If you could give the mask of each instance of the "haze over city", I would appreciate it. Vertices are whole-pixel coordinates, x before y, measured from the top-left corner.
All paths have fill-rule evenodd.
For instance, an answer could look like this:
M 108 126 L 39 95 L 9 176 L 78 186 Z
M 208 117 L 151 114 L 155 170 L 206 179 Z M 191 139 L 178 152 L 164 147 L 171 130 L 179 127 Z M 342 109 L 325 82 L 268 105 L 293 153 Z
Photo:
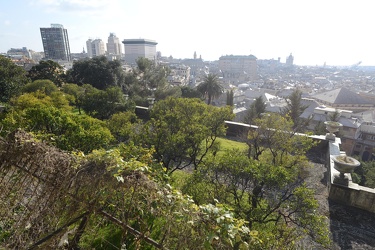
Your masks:
M 298 65 L 335 65 L 350 66 L 361 61 L 363 65 L 375 65 L 375 37 L 369 27 L 375 20 L 372 1 L 315 1 L 270 0 L 264 1 L 202 1 L 192 0 L 187 2 L 164 0 L 159 1 L 147 0 L 133 1 L 105 0 L 16 0 L 14 1 L 0 1 L 0 53 L 4 53 L 11 48 L 25 47 L 35 51 L 44 51 L 40 34 L 40 27 L 50 27 L 51 22 L 62 24 L 68 31 L 71 53 L 80 52 L 85 48 L 87 39 L 92 38 L 106 39 L 110 32 L 114 32 L 120 39 L 145 38 L 158 41 L 157 49 L 164 56 L 172 56 L 176 58 L 192 58 L 195 50 L 205 61 L 218 60 L 221 55 L 254 55 L 259 59 L 276 59 L 280 57 L 282 62 L 291 52 L 295 59 L 294 63 Z

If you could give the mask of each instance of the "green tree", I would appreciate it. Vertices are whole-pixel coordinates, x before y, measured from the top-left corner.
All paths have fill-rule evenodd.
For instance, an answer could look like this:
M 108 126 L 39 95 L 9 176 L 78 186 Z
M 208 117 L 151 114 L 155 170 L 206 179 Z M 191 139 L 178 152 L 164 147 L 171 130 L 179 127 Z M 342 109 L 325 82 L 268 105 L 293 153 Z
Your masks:
M 48 141 L 61 149 L 70 151 L 77 150 L 87 153 L 95 149 L 104 148 L 108 147 L 114 139 L 110 131 L 104 122 L 86 115 L 77 115 L 73 114 L 68 111 L 48 105 L 36 105 L 33 107 L 29 107 L 25 109 L 9 112 L 3 121 L 4 127 L 4 131 L 9 133 L 17 129 L 23 129 L 26 131 L 35 133 L 38 138 Z
M 153 63 L 152 61 L 147 58 L 141 57 L 136 60 L 137 67 L 140 71 L 144 73 L 151 70 Z
M 36 80 L 32 82 L 25 85 L 22 89 L 23 92 L 29 93 L 33 92 L 40 91 L 46 94 L 47 95 L 51 95 L 52 92 L 56 92 L 59 91 L 58 87 L 50 80 Z
M 247 112 L 244 122 L 250 124 L 252 124 L 254 120 L 254 119 L 258 119 L 262 117 L 260 116 L 265 113 L 266 109 L 266 105 L 264 101 L 262 96 L 259 96 L 259 97 L 255 99 L 255 101 L 251 104 L 249 109 Z
M 199 92 L 195 89 L 191 88 L 187 86 L 182 86 L 181 89 L 181 97 L 186 98 L 201 98 L 201 96 L 202 96 L 200 92 Z
M 257 239 L 257 231 L 251 231 L 244 225 L 244 221 L 234 217 L 232 212 L 223 204 L 217 203 L 198 206 L 188 197 L 183 195 L 167 183 L 163 172 L 155 171 L 158 164 L 154 163 L 151 151 L 130 145 L 121 145 L 111 150 L 97 150 L 87 155 L 77 154 L 67 154 L 34 139 L 29 135 L 15 133 L 0 142 L 0 158 L 3 166 L 12 173 L 12 178 L 5 182 L 0 182 L 0 189 L 4 190 L 0 196 L 7 206 L 1 206 L 2 224 L 0 231 L 0 247 L 23 248 L 57 249 L 62 234 L 70 234 L 67 240 L 71 249 L 119 249 L 125 247 L 129 249 L 250 249 L 262 249 L 263 243 Z M 20 204 L 25 201 L 25 193 L 31 202 L 27 202 L 28 209 L 20 209 Z M 4 178 L 8 172 L 2 170 L 0 178 Z M 25 186 L 25 180 L 29 180 Z
M 168 97 L 174 97 L 176 98 L 181 97 L 181 88 L 177 86 L 176 87 L 168 86 L 164 88 L 158 88 L 155 92 L 154 94 L 156 102 L 157 101 L 162 100 L 167 98 Z
M 28 73 L 24 69 L 20 67 L 15 64 L 9 59 L 4 56 L 0 55 L 0 102 L 8 102 L 11 98 L 20 94 L 23 87 L 25 85 L 29 82 L 29 80 L 26 75 Z
M 82 86 L 78 86 L 77 84 L 67 83 L 62 86 L 61 90 L 65 93 L 73 97 L 74 98 L 69 98 L 70 104 L 76 106 L 76 107 L 78 110 L 79 114 L 81 114 L 81 110 L 84 99 L 85 93 L 86 93 L 86 89 L 90 88 L 94 88 L 91 85 L 85 84 Z
M 126 74 L 125 79 L 125 92 L 129 95 L 131 99 L 135 101 L 137 105 L 147 105 L 147 98 L 151 97 L 155 97 L 157 99 L 163 99 L 170 95 L 177 97 L 181 95 L 179 89 L 173 87 L 168 83 L 166 78 L 170 71 L 170 69 L 163 65 L 157 65 L 152 61 L 146 58 L 141 57 L 137 61 L 137 68 L 133 68 L 131 71 Z
M 219 108 L 207 105 L 198 99 L 174 98 L 170 98 L 157 102 L 150 113 L 151 120 L 145 125 L 144 140 L 146 144 L 155 148 L 155 158 L 162 163 L 169 173 L 178 169 L 182 169 L 190 165 L 197 167 L 209 150 L 212 149 L 218 136 L 224 135 L 225 131 L 224 120 L 230 120 L 233 116 L 232 112 L 230 107 Z
M 40 80 L 48 80 L 52 81 L 55 85 L 60 86 L 63 84 L 65 75 L 64 68 L 59 64 L 51 60 L 46 60 L 48 61 L 41 61 L 36 65 L 32 67 L 28 73 L 28 77 L 33 81 Z
M 107 88 L 116 86 L 122 88 L 124 88 L 125 74 L 121 66 L 121 64 L 118 60 L 110 61 L 104 56 L 96 57 L 90 59 L 82 60 L 74 62 L 72 69 L 67 72 L 69 80 L 78 85 L 89 84 L 98 89 L 103 90 Z
M 234 104 L 234 93 L 232 88 L 230 91 L 229 89 L 226 93 L 227 97 L 226 105 L 233 106 Z
M 219 97 L 223 92 L 223 88 L 219 82 L 219 79 L 217 75 L 212 74 L 208 74 L 208 75 L 204 77 L 204 81 L 200 84 L 198 85 L 197 89 L 206 99 L 207 97 L 207 104 L 211 104 L 212 99 Z
M 339 111 L 336 109 L 334 110 L 336 111 L 328 115 L 328 117 L 329 121 L 333 121 L 338 122 L 341 115 Z
M 120 112 L 115 114 L 111 116 L 111 118 L 107 120 L 108 127 L 118 142 L 125 142 L 129 140 L 131 138 L 132 134 L 136 129 L 136 128 L 141 126 L 139 121 L 135 113 L 130 111 L 126 111 L 128 112 Z
M 285 99 L 287 103 L 287 106 L 282 109 L 281 112 L 282 115 L 290 117 L 294 124 L 294 128 L 298 130 L 302 130 L 304 125 L 301 119 L 300 120 L 300 116 L 308 106 L 306 105 L 302 105 L 302 93 L 300 90 L 296 89 Z
M 316 215 L 315 210 L 319 207 L 314 195 L 314 191 L 304 185 L 305 171 L 309 164 L 305 155 L 307 150 L 313 145 L 312 141 L 309 137 L 295 135 L 292 128 L 292 123 L 283 118 L 276 115 L 270 115 L 254 121 L 260 128 L 249 132 L 249 153 L 233 150 L 207 158 L 193 174 L 183 190 L 192 196 L 194 200 L 200 204 L 211 202 L 215 199 L 233 208 L 234 213 L 237 217 L 247 221 L 249 229 L 259 231 L 268 245 L 266 249 L 286 249 L 293 248 L 295 243 L 301 236 L 312 235 L 319 242 L 327 247 L 329 243 L 328 232 L 323 216 Z
M 114 114 L 118 112 L 130 110 L 134 108 L 133 102 L 126 100 L 122 91 L 119 87 L 111 87 L 104 90 L 100 90 L 90 86 L 86 85 L 82 99 L 81 105 L 83 110 L 88 114 L 94 117 L 101 119 L 108 119 Z

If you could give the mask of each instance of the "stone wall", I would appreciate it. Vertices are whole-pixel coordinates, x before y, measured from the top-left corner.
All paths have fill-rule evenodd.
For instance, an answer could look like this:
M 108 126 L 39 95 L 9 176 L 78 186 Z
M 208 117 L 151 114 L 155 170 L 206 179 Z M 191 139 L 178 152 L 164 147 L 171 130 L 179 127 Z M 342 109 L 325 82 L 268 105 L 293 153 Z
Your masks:
M 375 189 L 369 188 L 353 183 L 352 179 L 351 174 L 344 174 L 348 180 L 347 185 L 343 184 L 338 184 L 334 182 L 335 178 L 339 173 L 334 167 L 334 162 L 332 159 L 332 155 L 338 155 L 344 153 L 340 149 L 340 139 L 336 137 L 336 141 L 329 141 L 329 153 L 328 155 L 329 159 L 327 159 L 329 174 L 328 186 L 329 192 L 329 198 L 332 200 L 342 204 L 355 207 L 371 212 L 375 213 Z

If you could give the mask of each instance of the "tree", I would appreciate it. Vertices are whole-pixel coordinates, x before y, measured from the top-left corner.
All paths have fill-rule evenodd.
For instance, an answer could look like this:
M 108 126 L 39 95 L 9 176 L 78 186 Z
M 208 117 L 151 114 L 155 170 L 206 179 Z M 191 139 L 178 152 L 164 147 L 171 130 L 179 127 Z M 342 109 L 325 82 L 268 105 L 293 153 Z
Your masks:
M 50 80 L 36 80 L 32 82 L 25 85 L 22 89 L 23 92 L 30 93 L 38 91 L 40 91 L 46 94 L 47 95 L 51 95 L 53 91 L 54 92 L 55 92 L 59 91 L 58 87 Z
M 257 231 L 251 231 L 244 225 L 244 221 L 234 217 L 232 212 L 223 204 L 217 203 L 198 206 L 188 197 L 183 195 L 167 183 L 163 173 L 153 161 L 151 151 L 130 145 L 121 145 L 111 150 L 97 150 L 88 155 L 76 154 L 68 154 L 37 140 L 20 130 L 0 140 L 0 158 L 3 168 L 0 174 L 1 179 L 12 176 L 5 181 L 0 182 L 0 199 L 5 206 L 0 206 L 2 227 L 0 229 L 0 247 L 15 249 L 23 248 L 58 249 L 63 248 L 59 245 L 65 235 L 71 249 L 147 249 L 263 249 L 263 242 L 259 241 Z
M 15 64 L 9 59 L 1 55 L 0 56 L 0 102 L 8 102 L 11 98 L 20 94 L 23 87 L 25 85 L 29 82 L 29 80 L 26 75 L 28 73 L 24 69 L 20 67 Z
M 63 85 L 61 90 L 65 93 L 73 97 L 73 98 L 68 99 L 70 100 L 70 104 L 75 106 L 78 108 L 79 114 L 81 114 L 81 110 L 84 99 L 85 93 L 86 93 L 86 89 L 90 88 L 94 88 L 91 85 L 85 84 L 83 86 L 79 86 L 76 84 L 68 83 Z
M 335 108 L 335 112 L 328 115 L 328 117 L 329 121 L 333 121 L 338 122 L 341 115 L 340 112 L 336 109 Z
M 295 135 L 292 128 L 292 123 L 277 115 L 273 115 L 254 120 L 259 129 L 249 131 L 249 153 L 234 150 L 208 157 L 193 174 L 183 189 L 188 194 L 199 204 L 211 202 L 215 199 L 232 207 L 236 217 L 247 221 L 249 229 L 259 231 L 262 239 L 268 242 L 267 249 L 284 249 L 293 248 L 295 241 L 302 236 L 311 235 L 326 247 L 329 243 L 328 232 L 323 217 L 315 214 L 318 204 L 314 196 L 314 191 L 306 187 L 304 183 L 304 170 L 310 166 L 305 155 L 307 150 L 313 145 L 312 140 L 308 137 Z
M 290 117 L 294 124 L 294 128 L 298 130 L 302 130 L 303 125 L 300 116 L 308 106 L 306 105 L 302 105 L 302 93 L 300 90 L 296 89 L 285 99 L 287 103 L 287 106 L 282 109 L 281 112 L 282 115 Z
M 28 77 L 33 81 L 40 80 L 49 80 L 53 82 L 56 85 L 60 87 L 63 84 L 65 75 L 64 68 L 59 64 L 58 63 L 51 60 L 46 60 L 48 61 L 41 61 L 36 65 L 32 67 L 28 73 Z
M 168 83 L 166 78 L 170 71 L 170 69 L 163 65 L 157 65 L 152 61 L 146 58 L 140 57 L 137 61 L 137 68 L 133 68 L 131 71 L 126 74 L 125 79 L 125 92 L 129 95 L 131 99 L 135 101 L 137 105 L 147 105 L 147 98 L 151 97 L 155 97 L 157 99 L 163 99 L 170 95 L 172 96 L 179 97 L 181 94 L 178 88 L 173 87 Z
M 167 171 L 170 173 L 178 169 L 182 169 L 190 165 L 197 167 L 210 149 L 212 149 L 218 136 L 224 135 L 225 131 L 224 120 L 230 120 L 233 116 L 232 112 L 230 107 L 219 108 L 207 105 L 203 102 L 197 99 L 175 98 L 169 97 L 167 99 L 157 102 L 151 111 L 150 115 L 151 119 L 145 126 L 144 139 L 147 145 L 155 148 L 155 156 L 158 161 L 162 162 Z
M 203 96 L 207 98 L 207 104 L 211 104 L 212 99 L 219 97 L 222 93 L 223 91 L 223 87 L 220 85 L 219 80 L 217 75 L 212 74 L 208 74 L 208 75 L 204 77 L 204 81 L 200 84 L 198 85 L 197 89 Z
M 201 96 L 202 96 L 200 92 L 199 92 L 195 89 L 191 88 L 187 86 L 182 86 L 181 89 L 181 97 L 186 98 L 201 98 Z
M 229 89 L 226 93 L 227 97 L 226 105 L 233 106 L 234 104 L 234 93 L 232 88 L 230 91 Z
M 264 101 L 262 96 L 259 96 L 259 97 L 255 99 L 255 101 L 251 104 L 249 109 L 246 115 L 244 122 L 250 124 L 252 124 L 254 120 L 254 119 L 258 119 L 262 117 L 261 116 L 266 110 L 266 105 Z
M 118 60 L 110 61 L 104 56 L 100 56 L 85 60 L 81 60 L 74 63 L 72 69 L 68 70 L 67 74 L 73 83 L 80 85 L 89 84 L 98 89 L 103 90 L 109 87 L 116 87 L 124 88 L 125 74 L 121 66 L 121 64 Z
M 150 70 L 151 70 L 153 63 L 152 61 L 147 58 L 141 57 L 136 60 L 136 62 L 137 66 L 140 71 L 144 73 Z
M 112 134 L 113 135 L 114 135 L 118 142 L 124 142 L 128 141 L 131 137 L 134 130 L 136 130 L 134 126 L 140 126 L 139 121 L 135 113 L 130 111 L 126 111 L 128 112 L 120 112 L 115 114 L 111 116 L 111 118 L 107 120 L 107 124 Z
M 104 148 L 108 147 L 114 138 L 104 122 L 86 115 L 77 115 L 73 114 L 68 111 L 48 105 L 36 105 L 36 106 L 8 113 L 3 121 L 4 127 L 4 131 L 9 133 L 17 129 L 23 129 L 26 131 L 35 133 L 37 137 L 46 141 L 47 141 L 61 149 L 70 151 L 77 150 L 86 153 L 90 152 L 95 149 Z
M 130 110 L 134 108 L 133 102 L 126 100 L 123 93 L 119 87 L 110 87 L 105 90 L 100 90 L 93 87 L 85 85 L 84 93 L 82 99 L 82 109 L 88 114 L 94 117 L 101 119 L 107 119 L 111 117 L 114 113 Z

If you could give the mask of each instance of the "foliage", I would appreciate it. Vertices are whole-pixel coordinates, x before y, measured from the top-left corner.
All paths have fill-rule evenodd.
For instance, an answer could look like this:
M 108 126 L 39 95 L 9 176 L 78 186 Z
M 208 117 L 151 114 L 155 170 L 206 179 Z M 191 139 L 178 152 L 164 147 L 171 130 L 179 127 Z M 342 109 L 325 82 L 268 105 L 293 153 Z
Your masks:
M 12 99 L 10 103 L 12 104 L 14 109 L 17 110 L 23 110 L 32 107 L 48 106 L 52 106 L 57 108 L 59 109 L 63 109 L 68 111 L 71 110 L 71 106 L 69 106 L 69 102 L 66 96 L 62 93 L 58 91 L 59 92 L 51 92 L 50 95 L 46 95 L 45 93 L 38 90 L 36 92 L 28 93 L 22 95 L 16 98 Z
M 21 170 L 13 174 L 13 178 L 6 182 L 0 182 L 0 187 L 7 192 L 0 193 L 1 197 L 8 196 L 11 211 L 2 218 L 2 222 L 7 221 L 6 235 L 2 235 L 0 246 L 7 246 L 15 248 L 22 246 L 56 249 L 64 234 L 68 235 L 67 239 L 70 248 L 100 248 L 106 242 L 106 250 L 111 245 L 118 248 L 123 247 L 127 249 L 250 249 L 262 249 L 262 244 L 256 231 L 250 231 L 243 220 L 234 218 L 233 214 L 225 205 L 218 203 L 197 206 L 189 197 L 183 195 L 156 176 L 163 173 L 153 171 L 149 164 L 153 155 L 147 150 L 139 154 L 138 149 L 132 152 L 138 157 L 131 157 L 128 153 L 135 149 L 124 146 L 109 151 L 97 150 L 86 156 L 67 155 L 28 137 L 21 138 L 12 135 L 7 141 L 0 140 L 0 157 L 6 169 L 15 165 Z M 35 201 L 26 205 L 33 210 L 27 209 L 14 213 L 17 204 L 23 204 L 27 200 Z M 38 185 L 25 185 L 28 176 L 33 178 Z M 32 175 L 27 171 L 31 166 L 39 171 L 37 175 Z M 33 164 L 29 166 L 19 159 L 29 159 Z M 26 188 L 29 188 L 29 200 L 24 197 Z M 57 160 L 63 161 L 59 170 L 56 165 Z M 1 176 L 7 175 L 7 171 L 0 171 Z M 9 184 L 19 188 L 7 189 Z M 15 155 L 11 159 L 5 155 Z M 17 152 L 22 147 L 21 154 Z
M 291 247 L 302 236 L 313 235 L 317 241 L 326 246 L 329 244 L 327 228 L 322 217 L 315 214 L 318 204 L 314 197 L 314 192 L 306 187 L 303 181 L 304 175 L 304 168 L 310 166 L 305 156 L 306 151 L 313 145 L 310 138 L 296 135 L 292 132 L 292 123 L 284 118 L 276 115 L 271 115 L 255 121 L 259 129 L 249 132 L 249 150 L 247 154 L 238 150 L 233 150 L 207 158 L 193 174 L 183 189 L 199 204 L 210 202 L 216 199 L 232 207 L 236 217 L 246 220 L 250 229 L 259 231 L 261 235 L 267 235 L 268 249 L 283 249 Z M 272 239 L 268 237 L 274 235 Z
M 231 90 L 227 91 L 226 94 L 227 96 L 226 105 L 232 106 L 234 105 L 233 100 L 234 102 L 234 93 L 232 88 Z
M 207 98 L 207 103 L 208 105 L 211 104 L 212 99 L 219 97 L 222 93 L 223 92 L 223 88 L 219 82 L 219 79 L 217 75 L 212 74 L 208 74 L 208 75 L 204 77 L 204 81 L 200 84 L 198 85 L 197 89 L 202 95 L 203 96 Z
M 214 145 L 217 137 L 225 133 L 225 120 L 230 120 L 233 115 L 231 111 L 230 107 L 220 108 L 210 106 L 197 99 L 173 98 L 170 97 L 165 100 L 157 102 L 151 111 L 150 115 L 151 119 L 145 126 L 144 139 L 146 144 L 155 148 L 155 155 L 156 159 L 163 163 L 168 172 L 172 172 L 177 169 L 181 169 L 190 165 L 197 167 L 203 158 Z
M 62 149 L 71 151 L 76 150 L 82 151 L 86 153 L 98 148 L 107 147 L 114 139 L 112 135 L 104 122 L 85 115 L 76 115 L 64 110 L 48 105 L 48 102 L 37 99 L 35 105 L 22 109 L 20 109 L 9 112 L 3 120 L 4 129 L 4 133 L 13 131 L 20 128 L 30 132 L 34 132 L 39 138 L 48 141 L 52 144 Z
M 305 125 L 300 118 L 300 116 L 308 106 L 304 105 L 303 106 L 301 102 L 302 98 L 302 93 L 300 90 L 296 89 L 285 99 L 287 103 L 287 106 L 282 109 L 281 110 L 281 114 L 286 117 L 290 118 L 294 125 L 293 124 L 294 129 L 298 130 L 298 131 L 302 130 Z
M 107 124 L 109 129 L 111 132 L 115 137 L 118 142 L 124 142 L 128 141 L 131 137 L 132 133 L 136 130 L 135 127 L 140 126 L 140 122 L 134 112 L 128 111 L 127 112 L 123 112 L 117 113 L 111 116 L 111 118 L 107 120 Z
M 65 75 L 64 70 L 64 68 L 59 64 L 58 63 L 51 60 L 46 60 L 48 61 L 41 61 L 36 65 L 32 67 L 28 73 L 28 77 L 33 81 L 40 80 L 48 80 L 52 81 L 55 85 L 60 86 L 63 84 Z
M 177 97 L 180 96 L 180 91 L 176 88 L 172 88 L 167 81 L 166 76 L 169 74 L 170 70 L 168 67 L 161 65 L 157 65 L 152 61 L 146 58 L 140 57 L 137 61 L 137 68 L 134 68 L 131 72 L 126 75 L 126 91 L 133 100 L 135 100 L 138 105 L 145 105 L 146 102 L 145 99 L 151 96 L 155 96 L 158 100 L 163 99 L 170 95 Z
M 186 98 L 201 98 L 201 96 L 202 96 L 200 92 L 199 92 L 195 89 L 191 88 L 187 86 L 182 86 L 181 89 L 181 97 Z
M 51 95 L 51 93 L 59 91 L 58 87 L 51 81 L 49 80 L 36 80 L 32 82 L 25 85 L 22 90 L 23 92 L 30 93 L 40 91 L 46 94 L 47 95 Z
M 141 72 L 145 72 L 149 71 L 152 67 L 153 66 L 153 62 L 147 58 L 141 57 L 136 60 L 137 67 Z
M 252 124 L 255 119 L 257 119 L 261 118 L 261 115 L 265 113 L 266 109 L 266 105 L 264 101 L 262 96 L 259 96 L 259 97 L 255 99 L 253 103 L 251 104 L 249 109 L 246 115 L 244 122 L 248 124 Z
M 0 102 L 8 102 L 11 98 L 16 96 L 21 93 L 22 87 L 27 84 L 29 80 L 26 76 L 27 72 L 22 68 L 13 63 L 12 61 L 4 56 L 0 55 Z
M 73 105 L 77 107 L 78 109 L 79 114 L 81 114 L 81 110 L 84 99 L 85 93 L 86 93 L 86 89 L 90 89 L 94 88 L 92 86 L 88 84 L 84 84 L 83 86 L 78 86 L 77 84 L 67 83 L 63 85 L 61 89 L 64 93 L 68 94 L 71 98 L 69 98 L 70 105 Z
M 98 89 L 103 90 L 109 87 L 116 87 L 124 88 L 125 75 L 121 66 L 121 64 L 118 60 L 110 61 L 104 56 L 96 57 L 91 59 L 81 60 L 74 62 L 72 69 L 68 70 L 68 79 L 73 83 L 80 85 L 89 84 Z
M 360 161 L 361 163 L 361 165 L 354 170 L 354 175 L 356 175 L 359 184 L 370 188 L 375 188 L 375 161 Z
M 101 119 L 107 119 L 111 117 L 114 113 L 130 110 L 134 108 L 134 106 L 132 102 L 126 100 L 123 93 L 119 87 L 110 87 L 105 90 L 100 90 L 88 85 L 84 85 L 84 92 L 82 96 L 80 95 L 83 92 L 77 93 L 82 109 L 88 114 L 94 117 Z
M 340 113 L 336 108 L 335 111 L 335 112 L 328 115 L 329 122 L 330 121 L 338 122 L 341 114 Z
M 314 128 L 314 132 L 312 132 L 316 135 L 325 135 L 327 133 L 326 126 L 324 123 L 325 122 L 319 121 Z
M 156 101 L 165 99 L 168 97 L 172 97 L 177 98 L 182 96 L 180 87 L 174 87 L 168 86 L 163 88 L 159 88 L 155 91 L 154 96 L 155 94 L 155 99 Z

